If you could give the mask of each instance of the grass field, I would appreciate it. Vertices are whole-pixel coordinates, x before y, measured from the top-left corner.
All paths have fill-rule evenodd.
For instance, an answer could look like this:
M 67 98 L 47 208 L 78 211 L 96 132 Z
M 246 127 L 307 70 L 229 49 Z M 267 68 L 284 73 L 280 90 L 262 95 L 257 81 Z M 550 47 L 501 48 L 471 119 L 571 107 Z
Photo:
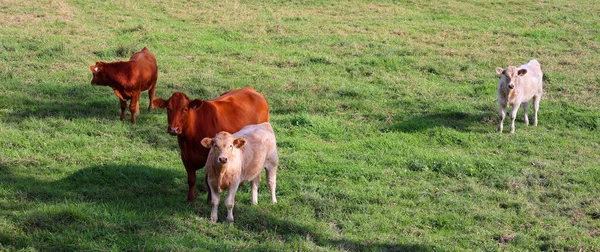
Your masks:
M 382 251 L 547 250 L 600 251 L 600 8 L 596 1 L 494 1 L 478 0 L 456 1 L 269 1 L 106 1 L 60 0 L 24 1 L 0 0 L 0 250 L 81 250 L 90 251 L 155 250 Z M 269 103 L 280 155 L 277 195 L 279 203 L 271 205 L 265 180 L 260 185 L 258 206 L 250 205 L 250 185 L 245 183 L 236 194 L 235 223 L 211 223 L 205 188 L 200 184 L 197 202 L 186 203 L 186 177 L 175 138 L 166 133 L 166 111 L 147 112 L 147 92 L 143 92 L 137 124 L 119 121 L 119 102 L 109 87 L 92 87 L 89 66 L 98 61 L 126 60 L 146 45 L 156 56 L 160 70 L 156 96 L 166 98 L 178 90 L 194 98 L 211 99 L 228 90 L 248 86 L 264 94 Z M 522 64 L 535 57 L 546 71 L 538 127 L 525 127 L 521 110 L 518 115 L 515 134 L 496 133 L 498 121 L 496 68 Z M 220 217 L 227 212 L 221 203 Z

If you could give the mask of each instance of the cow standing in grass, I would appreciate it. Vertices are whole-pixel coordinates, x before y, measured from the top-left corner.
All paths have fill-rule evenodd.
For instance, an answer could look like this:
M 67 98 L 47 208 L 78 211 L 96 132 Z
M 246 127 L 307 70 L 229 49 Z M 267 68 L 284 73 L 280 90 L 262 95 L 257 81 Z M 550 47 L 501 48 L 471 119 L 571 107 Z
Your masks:
M 258 204 L 258 186 L 262 169 L 266 167 L 266 174 L 268 186 L 271 194 L 271 200 L 274 204 L 277 202 L 275 194 L 276 186 L 276 176 L 278 160 L 275 135 L 269 122 L 259 124 L 246 126 L 241 131 L 232 134 L 225 132 L 221 132 L 212 138 L 204 138 L 201 142 L 204 147 L 210 149 L 206 165 L 206 170 L 208 178 L 208 182 L 212 196 L 212 201 L 213 207 L 210 221 L 217 222 L 217 210 L 220 200 L 220 193 L 225 190 L 229 190 L 225 202 L 228 213 L 226 221 L 230 222 L 234 221 L 232 210 L 234 205 L 235 195 L 240 183 L 246 181 L 251 181 L 252 197 L 252 204 Z
M 528 102 L 533 99 L 534 113 L 534 120 L 533 125 L 537 127 L 538 121 L 538 114 L 539 106 L 542 95 L 542 83 L 543 75 L 540 64 L 537 60 L 533 59 L 527 63 L 518 67 L 510 66 L 505 69 L 498 67 L 496 69 L 496 73 L 501 76 L 498 86 L 498 102 L 500 109 L 500 113 L 501 119 L 498 128 L 500 134 L 503 130 L 503 124 L 506 114 L 506 107 L 513 106 L 510 115 L 511 122 L 510 129 L 510 133 L 515 133 L 515 127 L 514 122 L 519 108 L 522 104 L 524 108 L 524 116 L 525 124 L 529 126 L 528 109 Z
M 263 95 L 257 92 L 252 88 L 247 87 L 230 91 L 225 93 L 213 100 L 190 99 L 184 93 L 176 92 L 169 99 L 155 98 L 152 103 L 159 108 L 166 108 L 168 121 L 167 133 L 177 137 L 181 153 L 181 158 L 187 172 L 189 189 L 187 198 L 188 202 L 195 200 L 196 171 L 204 167 L 209 151 L 200 144 L 203 138 L 215 136 L 219 131 L 236 132 L 248 125 L 269 122 L 269 106 Z M 208 197 L 209 203 L 211 194 L 209 192 Z
M 127 105 L 127 101 L 131 100 L 129 108 L 132 115 L 131 120 L 132 124 L 136 122 L 136 114 L 139 114 L 139 102 L 141 91 L 149 90 L 149 97 L 150 103 L 147 111 L 152 111 L 153 107 L 152 101 L 154 98 L 158 75 L 156 58 L 145 46 L 142 50 L 132 55 L 129 61 L 125 62 L 122 61 L 109 63 L 100 61 L 95 64 L 90 66 L 93 76 L 91 83 L 93 85 L 110 86 L 120 101 L 121 113 L 120 117 L 121 121 L 125 119 L 125 110 Z

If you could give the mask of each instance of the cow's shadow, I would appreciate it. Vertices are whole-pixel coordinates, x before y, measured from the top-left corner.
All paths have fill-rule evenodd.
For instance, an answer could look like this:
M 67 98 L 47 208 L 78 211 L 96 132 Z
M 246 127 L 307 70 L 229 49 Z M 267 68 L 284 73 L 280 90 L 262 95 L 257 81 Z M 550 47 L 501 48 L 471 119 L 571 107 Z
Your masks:
M 136 125 L 130 122 L 131 114 L 128 107 L 126 111 L 126 117 L 125 121 L 120 121 L 120 103 L 110 87 L 79 84 L 70 86 L 51 85 L 34 95 L 30 93 L 23 94 L 19 97 L 0 97 L 0 116 L 4 122 L 18 124 L 31 119 L 36 120 L 57 119 L 61 121 L 56 127 L 68 122 L 74 122 L 84 125 L 96 125 L 101 124 L 106 125 L 125 124 L 126 128 L 130 133 L 129 135 L 142 137 L 145 142 L 158 148 L 167 148 L 171 150 L 178 150 L 177 140 L 166 133 L 167 120 L 165 111 L 155 108 L 152 112 L 148 111 L 149 100 L 147 91 L 142 92 L 140 100 L 140 112 L 137 116 Z M 61 131 L 60 126 L 55 129 Z
M 55 85 L 51 84 L 31 90 L 23 91 L 29 93 L 23 94 L 19 97 L 5 97 L 6 102 L 0 105 L 0 109 L 6 109 L 11 111 L 10 116 L 7 116 L 6 121 L 11 122 L 20 122 L 30 117 L 37 118 L 62 118 L 70 120 L 85 118 L 96 118 L 100 120 L 107 120 L 119 122 L 120 116 L 120 102 L 110 87 L 100 86 L 92 86 L 89 84 L 80 83 L 71 85 Z M 149 113 L 147 110 L 149 103 L 147 91 L 141 93 L 140 102 L 140 116 Z M 130 114 L 128 106 L 126 110 L 127 116 L 126 120 L 130 119 Z
M 357 241 L 342 237 L 338 234 L 333 234 L 324 230 L 320 227 L 313 226 L 309 224 L 303 224 L 302 216 L 289 216 L 283 219 L 272 214 L 255 206 L 244 205 L 240 207 L 236 206 L 237 210 L 234 207 L 234 213 L 236 220 L 234 225 L 238 228 L 250 233 L 263 234 L 266 232 L 273 232 L 283 240 L 287 241 L 304 240 L 311 242 L 321 247 L 346 251 L 434 251 L 435 248 L 426 245 L 396 242 L 386 243 L 367 241 Z M 262 245 L 256 245 L 251 249 L 256 250 L 269 250 L 269 243 Z M 224 212 L 219 215 L 225 217 Z M 266 205 L 271 203 L 262 202 Z
M 41 230 L 45 232 L 63 232 L 60 230 L 77 228 L 81 226 L 98 228 L 97 235 L 110 235 L 115 232 L 133 239 L 148 239 L 147 233 L 153 231 L 146 223 L 151 222 L 161 228 L 181 227 L 173 222 L 171 216 L 180 214 L 185 216 L 191 213 L 209 219 L 211 206 L 202 200 L 205 194 L 199 194 L 196 203 L 190 205 L 184 200 L 187 187 L 185 183 L 185 173 L 151 167 L 143 165 L 122 165 L 112 164 L 92 166 L 77 171 L 61 179 L 54 181 L 46 181 L 27 176 L 12 174 L 8 163 L 0 163 L 0 182 L 17 197 L 16 204 L 0 204 L 0 211 L 21 211 L 28 208 L 26 216 L 17 225 L 23 228 L 26 234 L 32 230 Z M 236 219 L 235 228 L 261 236 L 265 231 L 273 232 L 284 241 L 296 241 L 300 238 L 309 240 L 318 246 L 336 249 L 358 251 L 430 251 L 434 248 L 416 244 L 364 242 L 347 239 L 302 222 L 299 216 L 281 217 L 257 207 L 246 204 L 238 204 L 234 210 Z M 8 243 L 18 247 L 32 246 L 25 237 L 4 237 L 0 234 L 0 241 L 10 239 Z M 215 241 L 206 240 L 195 245 L 208 249 L 224 249 Z M 135 215 L 138 220 L 146 224 L 124 223 L 115 220 L 121 219 L 121 215 L 131 216 Z M 272 243 L 250 245 L 251 250 L 272 250 Z M 84 250 L 89 248 L 75 244 L 70 247 L 75 250 Z M 43 250 L 47 243 L 41 242 L 34 245 Z M 41 203 L 47 207 L 31 208 Z M 225 214 L 220 210 L 221 218 Z M 248 191 L 249 183 L 244 190 Z M 271 204 L 264 201 L 260 204 Z M 72 202 L 65 206 L 64 202 Z M 85 227 L 81 232 L 87 232 Z
M 29 201 L 54 202 L 59 202 L 64 200 L 91 203 L 97 203 L 113 205 L 133 211 L 137 211 L 151 207 L 152 211 L 172 209 L 172 207 L 189 210 L 185 199 L 187 188 L 185 172 L 179 172 L 142 165 L 121 165 L 117 164 L 95 165 L 77 171 L 61 179 L 54 181 L 39 180 L 32 177 L 11 174 L 7 164 L 2 164 L 0 168 L 0 173 L 4 177 L 1 181 L 8 181 L 12 191 L 23 192 L 23 198 Z M 153 204 L 157 201 L 172 201 L 173 204 Z
M 90 243 L 86 245 L 68 242 L 68 237 L 59 235 L 54 242 L 42 241 L 32 244 L 26 237 L 32 232 L 62 233 L 66 230 L 77 230 L 97 236 L 101 239 L 117 235 L 141 241 L 149 238 L 148 233 L 158 228 L 178 228 L 172 216 L 180 214 L 185 215 L 210 212 L 210 206 L 203 202 L 189 204 L 186 200 L 187 185 L 185 172 L 179 172 L 142 165 L 121 165 L 113 164 L 90 166 L 77 171 L 59 180 L 49 181 L 30 176 L 12 173 L 10 169 L 14 164 L 0 162 L 0 182 L 5 190 L 12 195 L 11 204 L 0 203 L 0 212 L 24 212 L 23 218 L 13 218 L 14 224 L 23 230 L 23 236 L 0 234 L 0 242 L 18 248 L 35 247 L 41 250 L 53 249 L 52 244 L 61 244 L 60 247 L 68 246 L 71 250 L 90 250 Z M 220 246 L 212 241 L 206 241 L 196 244 L 203 247 L 216 249 Z M 128 219 L 135 220 L 135 222 L 123 221 Z
M 384 132 L 397 132 L 412 133 L 425 131 L 433 128 L 444 127 L 453 129 L 462 132 L 479 132 L 481 133 L 488 132 L 487 127 L 497 123 L 496 114 L 491 111 L 489 112 L 480 112 L 476 113 L 457 111 L 443 111 L 441 112 L 424 114 L 412 116 L 408 118 L 398 117 L 391 119 L 392 123 L 388 126 L 381 129 Z

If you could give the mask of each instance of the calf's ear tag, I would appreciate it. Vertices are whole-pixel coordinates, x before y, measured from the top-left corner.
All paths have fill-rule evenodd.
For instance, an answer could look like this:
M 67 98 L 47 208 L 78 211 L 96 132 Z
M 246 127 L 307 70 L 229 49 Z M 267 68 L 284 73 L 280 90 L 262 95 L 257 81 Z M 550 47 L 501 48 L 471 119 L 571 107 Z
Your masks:
M 94 70 L 96 72 L 98 72 L 98 67 L 95 67 Z

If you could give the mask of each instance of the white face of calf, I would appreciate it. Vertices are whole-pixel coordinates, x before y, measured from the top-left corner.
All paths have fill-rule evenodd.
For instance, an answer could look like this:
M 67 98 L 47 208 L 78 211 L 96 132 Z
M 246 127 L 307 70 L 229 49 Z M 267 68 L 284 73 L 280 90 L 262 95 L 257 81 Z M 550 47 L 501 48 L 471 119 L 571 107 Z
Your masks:
M 206 148 L 210 148 L 212 153 L 210 157 L 216 157 L 218 163 L 222 165 L 226 164 L 232 160 L 240 149 L 246 144 L 246 140 L 243 138 L 236 138 L 235 140 L 232 134 L 222 131 L 217 134 L 214 138 L 204 138 L 200 143 Z
M 513 66 L 509 66 L 507 69 L 503 69 L 499 67 L 496 68 L 496 73 L 499 75 L 504 76 L 505 84 L 506 85 L 508 89 L 513 89 L 517 84 L 517 78 L 526 74 L 528 70 L 524 69 L 517 69 L 517 68 Z

